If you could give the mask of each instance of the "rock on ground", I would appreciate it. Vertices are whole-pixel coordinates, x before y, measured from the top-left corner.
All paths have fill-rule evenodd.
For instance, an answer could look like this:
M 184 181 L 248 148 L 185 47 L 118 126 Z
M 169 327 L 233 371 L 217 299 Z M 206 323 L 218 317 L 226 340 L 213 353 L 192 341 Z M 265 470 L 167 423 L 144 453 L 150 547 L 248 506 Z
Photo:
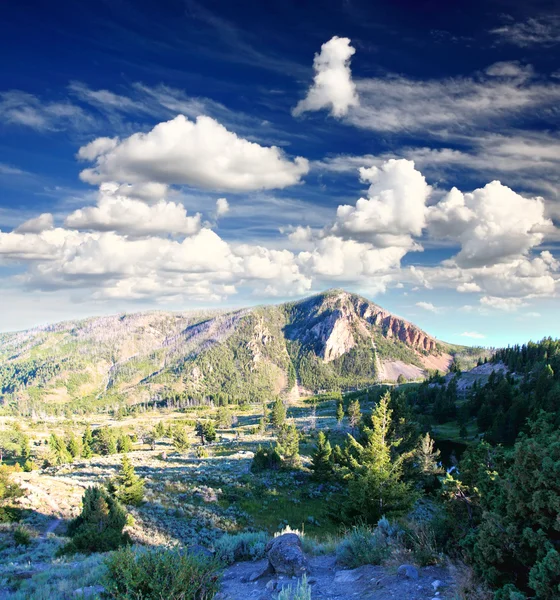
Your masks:
M 292 533 L 287 533 L 272 539 L 266 546 L 265 551 L 268 558 L 269 564 L 274 573 L 292 576 L 300 576 L 308 571 L 308 567 L 307 560 L 303 552 L 300 537 Z

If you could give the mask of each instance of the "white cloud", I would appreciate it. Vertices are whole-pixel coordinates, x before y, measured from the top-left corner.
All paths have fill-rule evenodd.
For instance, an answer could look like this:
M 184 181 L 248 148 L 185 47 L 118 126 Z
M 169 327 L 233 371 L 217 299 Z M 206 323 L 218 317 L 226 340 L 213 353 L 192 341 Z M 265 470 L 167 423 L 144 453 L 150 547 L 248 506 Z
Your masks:
M 518 309 L 527 305 L 524 301 L 518 298 L 504 298 L 489 296 L 483 296 L 480 301 L 482 305 L 499 310 L 507 312 L 514 312 L 518 310 Z
M 229 203 L 228 202 L 226 198 L 219 198 L 216 202 L 216 214 L 219 218 L 220 217 L 228 213 L 230 209 Z
M 462 337 L 464 337 L 476 339 L 485 339 L 486 335 L 473 331 L 466 331 L 461 334 Z
M 438 313 L 440 312 L 440 309 L 432 304 L 432 303 L 422 301 L 416 303 L 416 306 L 420 308 L 429 312 Z
M 503 61 L 492 64 L 485 69 L 486 74 L 495 77 L 500 77 L 508 79 L 520 79 L 524 80 L 530 78 L 534 73 L 534 68 L 530 65 L 524 65 L 517 61 Z
M 120 195 L 118 186 L 109 184 L 103 184 L 100 189 L 97 206 L 79 209 L 69 215 L 65 221 L 65 226 L 72 229 L 81 229 L 99 231 L 113 231 L 134 236 L 145 236 L 175 234 L 192 235 L 201 230 L 200 215 L 188 216 L 184 206 L 180 204 L 163 200 L 151 205 Z
M 525 21 L 507 23 L 490 31 L 493 34 L 498 37 L 500 41 L 521 47 L 540 46 L 553 46 L 560 43 L 560 16 L 556 13 L 530 18 Z
M 163 184 L 185 184 L 197 187 L 220 190 L 243 191 L 282 188 L 299 183 L 301 179 L 309 170 L 308 161 L 301 156 L 289 161 L 277 147 L 264 147 L 239 137 L 210 117 L 200 116 L 193 122 L 180 114 L 174 119 L 159 124 L 147 133 L 137 133 L 123 140 L 95 140 L 79 150 L 79 157 L 97 161 L 94 167 L 82 171 L 81 178 L 90 183 L 109 181 L 132 183 L 157 182 Z
M 54 219 L 52 213 L 44 213 L 36 217 L 28 220 L 16 228 L 16 233 L 39 233 L 49 229 L 53 229 L 54 225 Z
M 422 174 L 416 170 L 413 161 L 391 159 L 380 167 L 360 168 L 360 179 L 371 184 L 368 190 L 368 199 L 360 198 L 355 206 L 345 205 L 338 206 L 336 220 L 331 230 L 333 234 L 372 242 L 378 246 L 400 246 L 411 249 L 415 246 L 411 236 L 420 236 L 426 222 L 426 203 L 431 191 Z
M 315 111 L 323 109 L 330 109 L 332 116 L 341 117 L 347 114 L 350 107 L 357 106 L 359 102 L 355 84 L 352 80 L 350 65 L 350 59 L 356 50 L 350 45 L 350 39 L 334 36 L 332 39 L 322 45 L 320 53 L 315 55 L 314 64 L 315 75 L 313 83 L 304 99 L 300 101 L 292 112 L 296 117 L 307 111 Z
M 460 266 L 487 266 L 525 255 L 534 247 L 542 242 L 546 232 L 552 231 L 552 222 L 544 217 L 544 203 L 542 198 L 525 198 L 496 180 L 483 187 L 465 195 L 454 187 L 445 198 L 429 209 L 428 217 L 430 232 L 435 238 L 449 238 L 461 242 L 461 251 L 452 259 Z

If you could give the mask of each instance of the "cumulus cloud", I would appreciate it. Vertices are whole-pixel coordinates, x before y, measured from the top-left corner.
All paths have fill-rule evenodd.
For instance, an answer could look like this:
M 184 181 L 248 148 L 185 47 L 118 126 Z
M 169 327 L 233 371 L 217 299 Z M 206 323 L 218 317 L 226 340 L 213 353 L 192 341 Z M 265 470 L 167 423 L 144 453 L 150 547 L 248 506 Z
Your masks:
M 437 238 L 449 238 L 460 242 L 461 250 L 453 259 L 460 266 L 486 266 L 501 262 L 527 254 L 529 250 L 543 242 L 545 233 L 552 230 L 552 222 L 544 217 L 544 203 L 542 198 L 525 198 L 496 180 L 483 187 L 465 195 L 454 187 L 444 199 L 429 209 L 430 233 Z
M 171 234 L 193 235 L 201 229 L 200 214 L 193 216 L 188 216 L 184 206 L 180 204 L 163 200 L 151 205 L 119 194 L 119 186 L 106 184 L 101 186 L 97 206 L 79 209 L 69 215 L 65 221 L 65 226 L 72 229 L 81 229 L 99 231 L 114 231 L 129 235 L 136 236 L 164 235 Z
M 16 233 L 39 233 L 46 230 L 54 228 L 54 219 L 52 213 L 44 213 L 36 217 L 28 220 L 16 228 Z
M 416 303 L 416 306 L 420 308 L 429 312 L 436 313 L 440 312 L 440 309 L 432 304 L 432 303 L 422 301 Z
M 421 173 L 415 169 L 414 162 L 406 160 L 397 160 L 391 159 L 379 167 L 360 168 L 360 179 L 371 184 L 368 190 L 368 199 L 360 198 L 355 206 L 345 205 L 338 206 L 335 223 L 330 231 L 334 234 L 350 238 L 370 241 L 379 246 L 400 246 L 411 249 L 415 246 L 411 236 L 420 236 L 426 223 L 426 202 L 432 190 Z
M 162 184 L 183 184 L 209 189 L 239 191 L 282 188 L 299 183 L 301 179 L 309 170 L 308 161 L 300 156 L 290 161 L 278 147 L 266 147 L 239 137 L 212 118 L 200 115 L 194 122 L 182 115 L 169 121 L 160 123 L 147 133 L 137 133 L 123 140 L 102 138 L 95 140 L 79 150 L 78 157 L 91 161 L 95 160 L 95 166 L 81 171 L 81 178 L 85 181 L 96 185 L 107 180 L 134 184 L 138 183 L 155 182 Z
M 216 213 L 217 217 L 221 217 L 229 212 L 230 208 L 229 204 L 226 198 L 219 198 L 216 202 Z
M 485 306 L 503 311 L 510 312 L 514 312 L 518 310 L 518 309 L 527 305 L 524 301 L 518 298 L 506 298 L 487 296 L 485 296 L 480 299 L 481 304 Z
M 350 107 L 357 106 L 359 101 L 350 68 L 350 60 L 356 50 L 350 45 L 350 39 L 334 36 L 332 39 L 322 45 L 320 53 L 315 55 L 314 64 L 315 75 L 313 83 L 304 99 L 299 102 L 293 110 L 293 114 L 297 116 L 307 111 L 315 111 L 329 108 L 332 116 L 341 117 L 347 114 Z

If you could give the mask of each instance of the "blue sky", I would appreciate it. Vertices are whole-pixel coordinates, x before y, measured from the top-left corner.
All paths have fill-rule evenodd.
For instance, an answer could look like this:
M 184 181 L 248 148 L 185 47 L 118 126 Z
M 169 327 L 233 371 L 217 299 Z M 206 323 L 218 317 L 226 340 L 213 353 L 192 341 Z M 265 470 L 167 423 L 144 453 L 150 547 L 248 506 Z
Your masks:
M 293 2 L 84 1 L 4 3 L 0 8 L 0 52 L 3 57 L 0 84 L 0 331 L 18 329 L 69 318 L 134 310 L 240 306 L 298 298 L 335 286 L 359 292 L 444 340 L 468 344 L 498 345 L 560 335 L 558 300 L 560 272 L 560 137 L 560 12 L 554 2 L 444 2 L 439 0 L 359 1 Z

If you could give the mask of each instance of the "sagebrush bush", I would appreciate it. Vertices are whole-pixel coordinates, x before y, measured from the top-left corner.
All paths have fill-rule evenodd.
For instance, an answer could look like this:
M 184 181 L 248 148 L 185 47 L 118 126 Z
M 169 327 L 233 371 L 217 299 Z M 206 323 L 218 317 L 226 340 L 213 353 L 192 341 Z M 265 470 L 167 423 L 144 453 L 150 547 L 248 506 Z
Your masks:
M 278 596 L 277 600 L 311 600 L 311 588 L 307 581 L 306 575 L 304 574 L 301 580 L 299 580 L 295 587 L 291 585 L 286 588 L 282 588 Z
M 367 564 L 379 565 L 391 554 L 391 546 L 397 543 L 399 536 L 399 530 L 388 522 L 384 517 L 378 523 L 377 527 L 373 528 L 367 525 L 362 525 L 354 526 L 350 531 L 343 539 L 336 550 L 337 562 L 350 568 L 355 568 Z
M 282 464 L 282 459 L 279 453 L 274 448 L 264 448 L 259 446 L 254 456 L 251 466 L 251 472 L 258 472 L 266 470 L 277 470 L 281 468 Z
M 248 560 L 258 560 L 264 557 L 265 553 L 265 549 L 268 539 L 268 535 L 264 532 L 244 532 L 236 534 L 225 534 L 219 538 L 215 544 L 216 557 L 224 563 L 231 564 L 237 561 Z
M 29 531 L 23 526 L 19 526 L 14 530 L 13 534 L 14 542 L 19 546 L 28 546 L 31 542 L 31 536 Z
M 126 547 L 111 554 L 106 560 L 107 572 L 103 582 L 106 592 L 110 597 L 122 600 L 212 600 L 219 588 L 219 562 L 173 549 L 136 549 Z

